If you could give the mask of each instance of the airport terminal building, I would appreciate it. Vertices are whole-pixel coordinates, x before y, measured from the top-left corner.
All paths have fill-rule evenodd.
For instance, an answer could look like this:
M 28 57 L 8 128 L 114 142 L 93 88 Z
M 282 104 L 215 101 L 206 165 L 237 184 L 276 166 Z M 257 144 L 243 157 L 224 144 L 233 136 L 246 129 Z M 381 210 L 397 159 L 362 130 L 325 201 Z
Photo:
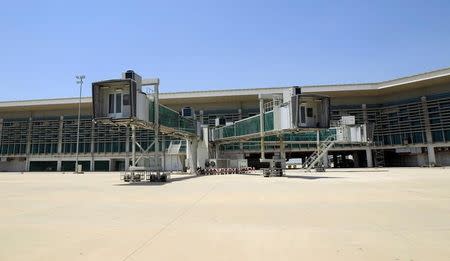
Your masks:
M 343 116 L 354 116 L 357 124 L 366 124 L 370 132 L 371 142 L 366 144 L 336 144 L 330 151 L 328 157 L 328 165 L 334 167 L 419 166 L 441 166 L 450 165 L 450 68 L 376 83 L 305 86 L 300 86 L 302 93 L 326 95 L 331 98 L 331 119 L 337 121 Z M 0 102 L 0 171 L 74 171 L 76 153 L 79 98 L 74 98 Z M 238 89 L 165 93 L 163 85 L 159 103 L 180 112 L 185 107 L 192 107 L 195 112 L 195 119 L 205 125 L 215 126 L 216 118 L 223 118 L 227 122 L 233 122 L 259 114 L 258 94 L 283 94 L 293 86 L 266 88 Z M 127 169 L 130 158 L 130 131 L 127 127 L 96 124 L 92 119 L 92 98 L 86 97 L 81 99 L 81 115 L 79 145 L 79 159 L 85 171 L 117 171 Z M 185 141 L 163 135 L 160 144 L 163 155 L 163 165 L 165 170 L 185 170 L 186 147 Z M 247 158 L 250 166 L 259 167 L 260 150 L 258 142 L 252 140 L 220 145 L 220 156 L 224 158 Z M 285 136 L 285 149 L 287 158 L 305 158 L 316 149 L 316 136 L 292 135 Z M 137 139 L 143 147 L 152 146 L 153 132 L 146 130 L 137 130 Z M 265 147 L 267 158 L 276 150 L 276 142 L 271 143 L 269 137 Z M 176 143 L 178 150 L 173 149 Z

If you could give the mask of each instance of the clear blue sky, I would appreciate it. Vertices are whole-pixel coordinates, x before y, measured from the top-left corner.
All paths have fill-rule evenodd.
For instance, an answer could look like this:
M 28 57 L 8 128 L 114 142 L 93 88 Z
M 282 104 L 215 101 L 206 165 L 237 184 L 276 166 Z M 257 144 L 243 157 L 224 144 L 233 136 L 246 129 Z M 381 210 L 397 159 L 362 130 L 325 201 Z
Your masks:
M 384 80 L 450 66 L 450 1 L 270 1 L 35 1 L 2 1 L 0 12 L 0 91 L 0 100 L 70 97 L 78 96 L 74 75 L 85 74 L 87 78 L 83 96 L 91 96 L 90 82 L 119 77 L 122 71 L 132 69 L 144 76 L 160 77 L 162 91 L 177 91 L 340 83 L 367 82 Z

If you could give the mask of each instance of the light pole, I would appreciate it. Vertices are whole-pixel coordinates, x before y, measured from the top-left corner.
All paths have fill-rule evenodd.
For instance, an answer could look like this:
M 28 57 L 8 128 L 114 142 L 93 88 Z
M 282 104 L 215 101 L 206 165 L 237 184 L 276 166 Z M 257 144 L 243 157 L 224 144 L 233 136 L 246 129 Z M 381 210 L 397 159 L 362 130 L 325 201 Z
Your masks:
M 85 76 L 83 75 L 76 75 L 77 83 L 78 84 L 80 85 L 80 91 L 78 109 L 78 116 L 77 131 L 76 150 L 76 156 L 75 169 L 75 173 L 80 173 L 78 169 L 78 165 L 79 149 L 79 143 L 80 125 L 81 107 L 81 101 L 82 89 L 83 81 L 85 78 Z

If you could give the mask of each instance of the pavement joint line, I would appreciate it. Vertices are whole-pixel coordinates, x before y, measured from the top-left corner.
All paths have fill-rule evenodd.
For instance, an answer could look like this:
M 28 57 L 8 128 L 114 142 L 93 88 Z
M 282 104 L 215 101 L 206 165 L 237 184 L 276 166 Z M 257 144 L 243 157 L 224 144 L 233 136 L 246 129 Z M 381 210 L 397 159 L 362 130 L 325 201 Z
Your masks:
M 217 187 L 218 183 L 217 181 L 208 191 L 207 191 L 200 197 L 190 205 L 186 208 L 178 215 L 174 217 L 171 221 L 166 224 L 147 240 L 142 243 L 142 244 L 127 255 L 122 261 L 128 260 L 130 257 L 139 251 L 146 246 L 151 245 L 151 244 L 155 238 L 156 238 L 169 227 L 186 214 L 202 200 L 211 192 Z

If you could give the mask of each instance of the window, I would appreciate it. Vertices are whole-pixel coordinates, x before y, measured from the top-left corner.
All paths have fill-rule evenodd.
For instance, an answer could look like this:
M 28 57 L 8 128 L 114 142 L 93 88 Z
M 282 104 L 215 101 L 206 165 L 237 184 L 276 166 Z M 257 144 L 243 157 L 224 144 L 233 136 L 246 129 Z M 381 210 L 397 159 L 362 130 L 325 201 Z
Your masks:
M 130 105 L 130 95 L 128 94 L 124 94 L 123 97 L 123 103 L 124 107 L 126 105 Z
M 122 95 L 121 93 L 117 93 L 116 96 L 116 113 L 121 113 L 122 105 Z
M 307 108 L 307 117 L 313 117 L 313 108 Z
M 110 114 L 115 113 L 121 113 L 122 111 L 122 95 L 121 93 L 117 93 L 115 94 L 109 94 L 109 112 Z
M 114 94 L 109 94 L 109 113 L 114 113 Z
M 305 107 L 304 106 L 300 106 L 301 119 L 301 123 L 306 123 Z
M 433 142 L 440 142 L 444 141 L 443 135 L 442 131 L 432 131 L 432 136 Z

